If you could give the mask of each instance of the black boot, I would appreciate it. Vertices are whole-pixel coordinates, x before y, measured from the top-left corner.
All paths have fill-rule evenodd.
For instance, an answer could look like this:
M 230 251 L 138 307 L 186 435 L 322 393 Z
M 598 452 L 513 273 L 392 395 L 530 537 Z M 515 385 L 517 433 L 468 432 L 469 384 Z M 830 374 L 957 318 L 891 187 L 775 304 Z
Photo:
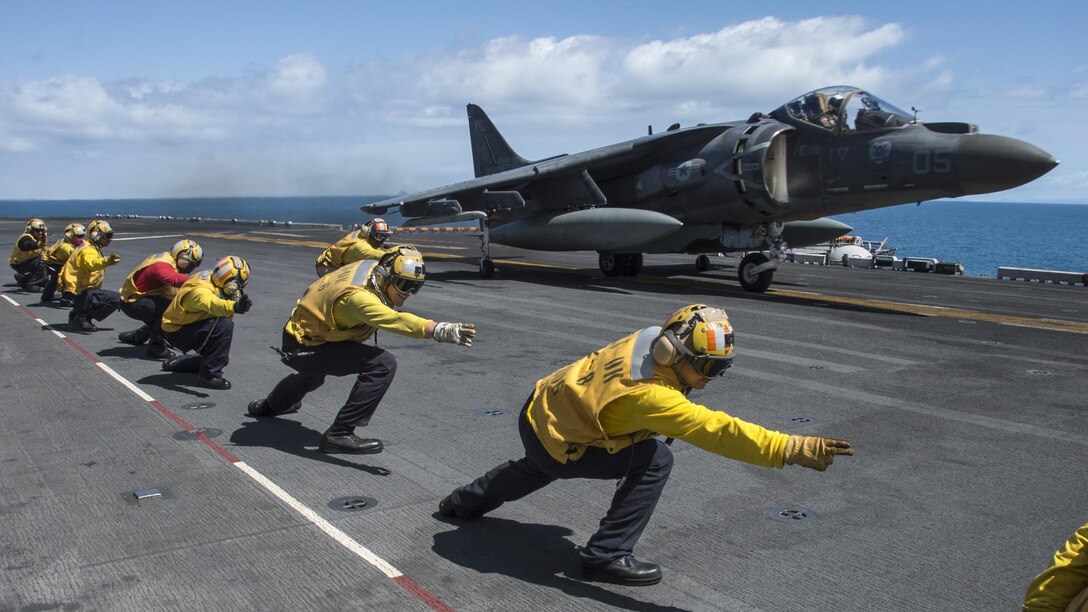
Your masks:
M 265 399 L 261 399 L 250 402 L 248 406 L 248 414 L 256 418 L 277 416 L 294 413 L 299 411 L 301 407 L 301 401 L 289 406 L 286 410 L 280 411 L 275 411 L 270 407 Z
M 175 358 L 176 354 L 163 343 L 152 341 L 148 343 L 147 352 L 148 357 L 155 359 L 167 360 Z
M 73 317 L 73 322 L 80 331 L 89 332 L 97 331 L 98 329 L 96 325 L 92 322 L 88 316 L 85 315 L 81 316 Z
M 318 451 L 329 454 L 376 454 L 383 451 L 383 443 L 377 439 L 366 439 L 360 438 L 352 433 L 334 433 L 331 429 L 322 435 Z
M 220 375 L 214 375 L 209 377 L 199 376 L 198 379 L 198 384 L 203 387 L 220 390 L 227 390 L 231 388 L 231 383 Z
M 629 554 L 604 565 L 592 564 L 583 560 L 581 568 L 584 577 L 589 580 L 633 586 L 646 586 L 659 583 L 662 577 L 662 573 L 660 567 L 654 563 L 639 561 L 633 555 Z
M 147 341 L 149 337 L 149 330 L 147 326 L 144 326 L 132 331 L 121 332 L 118 336 L 119 341 L 127 344 L 140 345 Z

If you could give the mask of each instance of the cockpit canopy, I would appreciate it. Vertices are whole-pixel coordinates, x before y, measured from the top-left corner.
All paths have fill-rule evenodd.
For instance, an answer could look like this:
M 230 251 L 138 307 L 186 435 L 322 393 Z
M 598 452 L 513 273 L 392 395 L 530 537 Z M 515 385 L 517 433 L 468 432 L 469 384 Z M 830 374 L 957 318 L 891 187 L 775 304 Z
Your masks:
M 812 91 L 795 98 L 771 113 L 781 120 L 790 118 L 832 131 L 868 131 L 899 127 L 911 123 L 915 120 L 904 111 L 863 90 L 849 86 L 831 86 Z

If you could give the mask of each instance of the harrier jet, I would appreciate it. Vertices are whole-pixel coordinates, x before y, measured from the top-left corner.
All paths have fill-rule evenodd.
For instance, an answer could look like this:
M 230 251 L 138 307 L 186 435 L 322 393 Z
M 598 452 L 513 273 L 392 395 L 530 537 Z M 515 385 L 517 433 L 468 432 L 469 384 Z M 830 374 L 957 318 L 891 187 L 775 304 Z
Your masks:
M 820 243 L 850 231 L 851 227 L 824 216 L 928 200 L 996 192 L 1028 183 L 1052 169 L 1059 162 L 1040 148 L 1013 138 L 978 133 L 976 125 L 956 122 L 925 123 L 866 91 L 850 86 L 833 86 L 806 93 L 765 114 L 758 112 L 744 121 L 680 127 L 579 153 L 530 161 L 516 154 L 481 108 L 470 103 L 467 108 L 476 179 L 365 205 L 363 211 L 380 215 L 396 207 L 411 226 L 478 220 L 482 231 L 481 275 L 494 275 L 489 242 L 522 248 L 554 251 L 597 250 L 601 272 L 608 276 L 635 275 L 640 271 L 644 253 L 695 253 L 697 270 L 710 267 L 706 253 L 744 252 L 737 274 L 746 291 L 766 291 L 787 247 Z

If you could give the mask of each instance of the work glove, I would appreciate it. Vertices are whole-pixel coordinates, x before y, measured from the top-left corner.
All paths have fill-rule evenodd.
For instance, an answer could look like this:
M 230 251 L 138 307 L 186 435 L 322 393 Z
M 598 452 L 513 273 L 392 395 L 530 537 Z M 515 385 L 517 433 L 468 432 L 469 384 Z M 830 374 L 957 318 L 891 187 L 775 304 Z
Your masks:
M 111 253 L 107 258 L 107 265 L 111 266 L 120 263 L 121 259 L 120 255 L 115 253 Z
M 825 470 L 832 464 L 834 455 L 854 455 L 853 449 L 848 441 L 810 436 L 791 435 L 787 440 L 784 453 L 784 463 L 789 464 L 795 464 L 821 471 Z
M 474 324 L 462 323 L 438 322 L 433 331 L 433 336 L 435 340 L 439 342 L 452 343 L 464 346 L 470 347 L 477 331 Z
M 243 294 L 239 300 L 235 303 L 234 308 L 234 312 L 237 314 L 243 314 L 247 312 L 252 307 L 253 301 L 247 294 Z

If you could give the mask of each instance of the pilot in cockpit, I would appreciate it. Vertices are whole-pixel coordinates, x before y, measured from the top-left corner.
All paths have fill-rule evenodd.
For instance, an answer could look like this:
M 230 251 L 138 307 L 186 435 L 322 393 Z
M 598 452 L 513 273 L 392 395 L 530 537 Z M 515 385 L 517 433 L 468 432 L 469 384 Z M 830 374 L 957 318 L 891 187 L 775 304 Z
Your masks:
M 829 105 L 829 100 L 826 94 L 815 92 L 806 96 L 803 103 L 804 117 L 811 123 L 829 129 L 833 129 L 837 123 L 836 114 L 837 110 L 832 110 Z

